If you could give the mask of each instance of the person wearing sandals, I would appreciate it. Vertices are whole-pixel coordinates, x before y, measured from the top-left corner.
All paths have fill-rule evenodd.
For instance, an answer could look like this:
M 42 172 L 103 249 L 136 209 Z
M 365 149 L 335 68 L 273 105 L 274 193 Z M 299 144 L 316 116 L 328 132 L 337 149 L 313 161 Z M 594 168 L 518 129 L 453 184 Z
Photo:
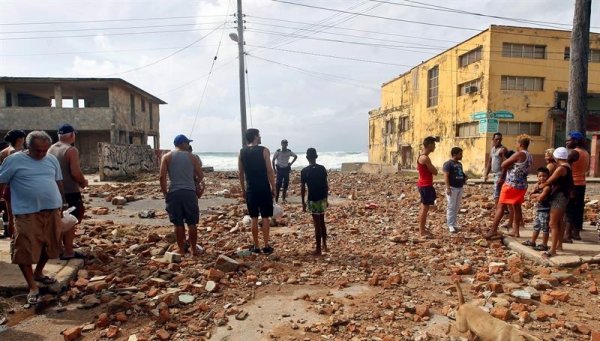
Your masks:
M 563 227 L 563 220 L 568 203 L 570 194 L 573 188 L 573 182 L 571 166 L 568 161 L 568 150 L 564 147 L 559 147 L 554 152 L 553 156 L 557 161 L 558 167 L 546 182 L 541 187 L 551 186 L 551 194 L 550 219 L 549 223 L 550 227 L 552 240 L 550 250 L 543 253 L 544 257 L 551 257 L 555 255 L 558 249 L 562 249 Z
M 306 157 L 310 165 L 302 169 L 301 174 L 301 195 L 303 211 L 309 210 L 312 215 L 315 231 L 316 249 L 313 255 L 320 256 L 323 252 L 328 252 L 326 240 L 327 238 L 327 232 L 325 222 L 325 212 L 328 205 L 328 187 L 327 172 L 324 166 L 317 164 L 316 160 L 318 156 L 315 148 L 307 148 Z M 306 188 L 308 186 L 308 206 L 305 200 Z
M 498 227 L 504 213 L 504 209 L 505 205 L 512 205 L 514 213 L 512 230 L 509 235 L 515 237 L 519 237 L 519 230 L 522 219 L 522 210 L 521 206 L 524 201 L 524 198 L 527 191 L 527 176 L 533 160 L 531 155 L 528 151 L 530 141 L 530 137 L 525 134 L 517 136 L 517 152 L 503 162 L 501 166 L 503 170 L 508 170 L 506 180 L 503 185 L 501 191 L 498 205 L 497 206 L 493 224 L 491 229 L 485 236 L 486 239 L 492 239 L 497 237 L 497 233 Z
M 421 238 L 431 238 L 432 236 L 431 232 L 426 230 L 426 223 L 429 207 L 435 204 L 436 194 L 433 184 L 433 176 L 438 174 L 437 168 L 432 164 L 429 156 L 435 149 L 436 138 L 428 135 L 423 142 L 423 149 L 417 160 L 417 168 L 419 176 L 417 184 L 418 190 L 421 198 L 421 202 L 419 214 L 419 232 Z
M 507 158 L 506 153 L 509 151 L 502 144 L 503 137 L 501 133 L 498 132 L 493 135 L 492 146 L 490 153 L 490 159 L 488 163 L 484 174 L 483 181 L 486 182 L 488 177 L 489 173 L 492 172 L 494 177 L 493 194 L 495 205 L 497 205 L 499 197 L 502 184 L 501 178 L 502 178 L 503 171 L 501 167 L 502 162 Z
M 59 127 L 57 133 L 59 140 L 49 148 L 48 153 L 53 155 L 58 159 L 63 175 L 64 203 L 64 208 L 75 207 L 75 209 L 72 213 L 80 224 L 83 218 L 85 210 L 81 189 L 87 187 L 88 183 L 83 174 L 80 167 L 79 151 L 74 145 L 76 138 L 76 133 L 74 127 L 69 124 L 64 124 Z M 85 258 L 85 255 L 75 250 L 73 245 L 75 236 L 76 225 L 71 229 L 63 233 L 62 239 L 64 250 L 60 257 L 61 260 L 67 260 L 75 258 Z
M 179 255 L 184 255 L 189 246 L 192 257 L 198 256 L 203 250 L 197 246 L 198 240 L 197 226 L 200 216 L 197 188 L 203 180 L 204 176 L 200 159 L 189 152 L 189 145 L 193 140 L 188 139 L 185 135 L 179 134 L 174 139 L 174 143 L 175 149 L 167 153 L 162 157 L 159 172 L 159 179 L 160 187 L 165 199 L 166 209 L 170 221 L 174 226 L 178 251 Z M 187 244 L 185 227 L 186 223 L 188 228 L 189 244 Z
M 550 175 L 549 170 L 545 167 L 540 167 L 537 171 L 537 175 L 538 181 L 533 190 L 530 198 L 537 202 L 536 207 L 536 213 L 531 240 L 527 240 L 523 242 L 523 245 L 529 246 L 539 251 L 548 251 L 549 227 L 550 195 L 551 189 L 549 186 L 541 187 L 548 179 Z M 543 233 L 542 238 L 542 243 L 536 245 L 537 239 L 541 231 Z
M 580 233 L 583 226 L 585 201 L 586 181 L 586 173 L 588 172 L 590 164 L 590 154 L 584 149 L 585 143 L 585 136 L 581 133 L 576 131 L 569 133 L 569 138 L 566 142 L 566 146 L 569 150 L 570 155 L 573 154 L 572 173 L 574 185 L 572 195 L 569 201 L 566 212 L 567 223 L 564 238 L 564 242 L 572 243 L 572 239 L 581 240 Z
M 15 219 L 15 233 L 11 248 L 11 262 L 18 265 L 29 287 L 27 298 L 28 304 L 38 304 L 40 297 L 37 281 L 47 285 L 54 284 L 57 280 L 43 274 L 44 267 L 49 259 L 58 258 L 60 253 L 61 221 L 62 193 L 62 173 L 58 160 L 52 155 L 47 153 L 52 141 L 49 135 L 42 131 L 33 131 L 26 136 L 27 150 L 7 157 L 0 167 L 0 188 L 7 184 L 11 185 L 11 200 L 13 212 Z M 37 263 L 35 270 L 31 267 Z

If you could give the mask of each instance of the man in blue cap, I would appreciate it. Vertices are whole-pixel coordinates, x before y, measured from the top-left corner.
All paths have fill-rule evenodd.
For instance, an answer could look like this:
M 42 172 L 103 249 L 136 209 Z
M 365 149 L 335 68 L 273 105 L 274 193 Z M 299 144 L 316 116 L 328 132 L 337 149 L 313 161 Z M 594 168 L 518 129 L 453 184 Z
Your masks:
M 572 163 L 572 176 L 574 185 L 572 195 L 566 210 L 567 222 L 563 242 L 570 243 L 572 239 L 581 240 L 580 234 L 583 224 L 585 199 L 586 181 L 586 173 L 588 172 L 590 164 L 590 155 L 585 149 L 585 136 L 580 132 L 574 131 L 569 133 L 569 138 L 566 142 L 566 146 L 569 150 L 569 159 L 574 160 Z
M 175 150 L 171 151 L 164 155 L 161 161 L 159 178 L 161 190 L 165 197 L 166 205 L 166 209 L 170 220 L 174 225 L 179 254 L 185 254 L 185 224 L 188 224 L 189 236 L 189 242 L 192 255 L 197 256 L 202 249 L 197 247 L 197 226 L 200 214 L 196 189 L 203 181 L 202 165 L 200 159 L 195 157 L 189 152 L 191 140 L 184 135 L 177 135 L 174 140 Z

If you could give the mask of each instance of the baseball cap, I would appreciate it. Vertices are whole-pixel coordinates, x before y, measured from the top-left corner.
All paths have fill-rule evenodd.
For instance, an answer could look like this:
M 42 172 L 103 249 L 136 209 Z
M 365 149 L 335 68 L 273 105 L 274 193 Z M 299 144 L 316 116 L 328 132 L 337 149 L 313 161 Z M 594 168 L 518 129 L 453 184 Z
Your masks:
M 75 130 L 73 126 L 69 124 L 66 123 L 59 126 L 57 133 L 61 135 L 70 133 L 75 132 Z
M 194 141 L 189 139 L 184 135 L 180 134 L 181 135 L 177 135 L 174 140 L 174 145 L 177 146 L 184 143 L 188 143 Z
M 576 140 L 580 141 L 584 139 L 584 137 L 582 133 L 578 131 L 573 131 L 569 133 L 569 137 L 575 140 Z
M 306 153 L 306 157 L 312 159 L 316 158 L 318 157 L 317 152 L 315 148 L 308 148 Z
M 281 140 L 282 145 L 284 143 L 288 144 L 286 143 L 288 143 L 287 139 L 285 139 Z
M 567 160 L 568 158 L 568 150 L 564 147 L 559 147 L 554 150 L 553 157 L 556 159 Z

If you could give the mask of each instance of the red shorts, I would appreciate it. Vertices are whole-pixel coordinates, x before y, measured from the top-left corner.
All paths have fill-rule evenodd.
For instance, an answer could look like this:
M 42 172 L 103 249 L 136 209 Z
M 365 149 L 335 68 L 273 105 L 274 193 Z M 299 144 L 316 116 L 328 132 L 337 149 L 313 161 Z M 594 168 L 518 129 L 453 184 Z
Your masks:
M 524 201 L 525 195 L 527 191 L 526 189 L 516 189 L 505 183 L 502 187 L 499 199 L 499 203 L 512 205 L 517 204 L 522 204 Z

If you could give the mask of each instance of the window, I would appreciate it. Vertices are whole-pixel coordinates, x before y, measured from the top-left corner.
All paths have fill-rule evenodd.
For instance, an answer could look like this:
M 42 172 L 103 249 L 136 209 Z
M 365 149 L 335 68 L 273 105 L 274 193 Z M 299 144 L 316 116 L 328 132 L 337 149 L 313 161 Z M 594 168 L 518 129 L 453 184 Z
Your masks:
M 150 102 L 148 102 L 149 116 L 149 127 L 150 129 L 154 129 L 153 124 L 153 118 L 152 103 Z
M 510 76 L 501 76 L 501 90 L 513 90 L 536 91 L 543 91 L 543 87 L 544 79 L 540 77 L 532 77 Z
M 394 134 L 394 120 L 392 119 L 386 121 L 385 132 L 386 136 L 388 134 Z
M 499 132 L 505 135 L 514 135 L 527 134 L 531 136 L 541 136 L 541 128 L 542 122 L 499 122 Z
M 398 126 L 399 132 L 405 132 L 409 130 L 409 118 L 407 117 L 400 117 Z
M 438 65 L 428 71 L 428 97 L 427 106 L 430 107 L 438 105 L 438 84 L 439 70 Z
M 589 62 L 592 63 L 600 63 L 600 49 L 590 49 L 589 54 Z M 570 47 L 565 47 L 564 56 L 564 60 L 570 60 Z
M 457 124 L 456 127 L 456 137 L 475 137 L 479 136 L 479 123 L 477 122 L 468 122 L 470 123 L 465 123 Z
M 532 59 L 546 59 L 545 52 L 546 46 L 540 45 L 514 44 L 516 43 L 503 43 L 502 54 L 503 57 L 527 58 Z
M 141 112 L 145 112 L 145 101 L 143 97 L 141 97 Z
M 481 58 L 482 48 L 480 47 L 464 54 L 459 57 L 459 61 L 460 67 L 464 67 L 468 65 L 477 61 L 481 60 Z
M 135 97 L 132 93 L 130 96 L 130 109 L 131 123 L 132 125 L 136 125 L 135 108 Z
M 600 50 L 598 49 L 591 49 L 589 55 L 589 62 L 598 63 L 600 63 Z
M 477 79 L 463 83 L 458 86 L 458 96 L 462 96 L 467 94 L 471 94 L 477 92 L 481 89 L 481 79 L 479 78 Z

